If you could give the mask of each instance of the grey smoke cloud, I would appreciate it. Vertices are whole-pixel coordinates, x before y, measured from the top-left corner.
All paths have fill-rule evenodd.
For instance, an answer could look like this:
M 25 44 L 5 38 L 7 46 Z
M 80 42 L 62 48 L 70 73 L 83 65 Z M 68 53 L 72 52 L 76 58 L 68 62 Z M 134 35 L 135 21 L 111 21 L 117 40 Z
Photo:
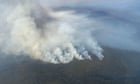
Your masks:
M 74 59 L 82 60 L 87 59 L 91 59 L 89 52 L 96 55 L 100 60 L 102 60 L 104 56 L 102 54 L 102 49 L 92 35 L 92 34 L 96 29 L 93 28 L 93 24 L 92 20 L 91 20 L 84 15 L 77 14 L 73 11 L 54 11 L 49 8 L 47 8 L 47 9 L 36 3 L 28 3 L 24 2 L 26 3 L 18 3 L 14 5 L 8 6 L 10 5 L 4 5 L 4 10 L 1 11 L 4 12 L 0 15 L 2 20 L 0 23 L 1 23 L 0 28 L 1 33 L 0 36 L 0 51 L 6 54 L 21 55 L 28 55 L 32 58 L 34 59 L 38 59 L 46 62 L 55 63 L 68 63 Z
M 91 59 L 91 54 L 97 56 L 101 61 L 104 57 L 102 54 L 103 50 L 99 44 L 115 48 L 131 50 L 135 51 L 139 51 L 140 46 L 139 44 L 140 40 L 138 38 L 139 33 L 138 29 L 139 25 L 139 12 L 134 5 L 138 1 L 132 0 L 113 1 L 107 0 L 106 1 L 100 0 L 72 0 L 67 1 L 61 0 L 33 0 L 22 2 L 18 0 L 13 0 L 12 2 L 9 0 L 0 0 L 1 3 L 0 8 L 1 13 L 0 16 L 0 51 L 6 54 L 21 55 L 28 55 L 32 58 L 41 60 L 46 62 L 55 63 L 68 63 L 74 59 L 82 60 L 87 59 Z M 88 16 L 88 12 L 83 14 L 76 13 L 76 10 L 55 11 L 51 8 L 55 7 L 70 6 L 76 6 L 88 6 L 97 10 L 103 10 L 108 14 L 103 16 L 95 17 L 93 16 L 89 18 Z M 94 14 L 97 12 L 95 10 Z

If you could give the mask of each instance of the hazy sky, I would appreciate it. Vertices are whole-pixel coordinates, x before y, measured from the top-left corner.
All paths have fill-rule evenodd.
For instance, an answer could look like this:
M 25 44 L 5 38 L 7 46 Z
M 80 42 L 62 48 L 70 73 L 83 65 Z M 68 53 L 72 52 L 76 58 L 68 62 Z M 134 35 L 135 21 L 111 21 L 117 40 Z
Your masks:
M 69 5 L 78 5 L 76 6 L 81 5 L 96 6 L 108 7 L 117 8 L 125 8 L 137 6 L 135 5 L 138 4 L 140 1 L 136 0 L 39 0 L 42 2 L 50 3 L 48 5 L 56 6 Z

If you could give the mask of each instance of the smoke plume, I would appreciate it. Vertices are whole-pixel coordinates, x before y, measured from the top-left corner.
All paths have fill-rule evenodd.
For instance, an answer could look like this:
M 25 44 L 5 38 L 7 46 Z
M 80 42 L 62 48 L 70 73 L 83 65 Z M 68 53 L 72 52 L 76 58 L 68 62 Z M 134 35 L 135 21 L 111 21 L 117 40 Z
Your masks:
M 0 17 L 0 49 L 1 53 L 2 53 L 19 56 L 27 55 L 34 59 L 38 59 L 41 60 L 45 62 L 54 63 L 68 63 L 74 59 L 82 60 L 87 59 L 91 59 L 91 55 L 95 55 L 101 60 L 102 60 L 104 56 L 102 54 L 103 49 L 100 47 L 95 39 L 92 35 L 96 30 L 93 25 L 94 25 L 94 22 L 84 15 L 75 13 L 76 12 L 72 10 L 66 11 L 55 11 L 50 8 L 47 8 L 40 5 L 36 3 L 20 3 L 18 2 L 13 5 L 2 4 L 0 8 L 1 12 Z

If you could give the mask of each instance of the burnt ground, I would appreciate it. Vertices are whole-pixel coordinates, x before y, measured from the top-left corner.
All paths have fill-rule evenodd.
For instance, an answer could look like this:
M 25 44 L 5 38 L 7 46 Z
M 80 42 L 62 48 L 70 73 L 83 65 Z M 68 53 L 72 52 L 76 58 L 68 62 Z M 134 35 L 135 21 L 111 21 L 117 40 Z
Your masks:
M 0 64 L 0 84 L 139 84 L 140 82 L 140 57 L 140 53 L 136 52 L 120 50 L 115 49 L 111 48 L 104 47 L 104 53 L 105 57 L 103 61 L 99 61 L 95 56 L 93 56 L 93 60 L 88 61 L 90 60 L 81 61 L 75 60 L 72 62 L 68 64 L 56 64 L 58 65 L 53 64 L 45 63 L 38 60 L 33 60 L 27 57 L 26 58 L 23 56 L 16 57 L 12 56 L 7 56 L 1 55 Z

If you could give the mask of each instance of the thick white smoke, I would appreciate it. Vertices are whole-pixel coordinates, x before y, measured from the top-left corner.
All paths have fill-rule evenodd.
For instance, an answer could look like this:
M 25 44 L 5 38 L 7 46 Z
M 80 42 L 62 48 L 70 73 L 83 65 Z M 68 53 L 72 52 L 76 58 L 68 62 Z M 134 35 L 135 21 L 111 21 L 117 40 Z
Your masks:
M 30 58 L 37 59 L 47 62 L 54 63 L 68 63 L 74 59 L 82 60 L 87 59 L 91 59 L 91 55 L 95 55 L 101 60 L 102 60 L 104 56 L 102 54 L 102 49 L 98 44 L 94 37 L 91 34 L 95 32 L 96 30 L 93 25 L 94 25 L 94 22 L 85 16 L 83 15 L 77 14 L 73 11 L 54 11 L 49 8 L 45 8 L 33 3 L 23 4 L 20 3 L 13 6 L 4 7 L 6 6 L 2 4 L 3 8 L 2 12 L 0 15 L 1 20 L 0 23 L 0 51 L 6 54 L 21 55 L 28 55 L 32 57 Z

